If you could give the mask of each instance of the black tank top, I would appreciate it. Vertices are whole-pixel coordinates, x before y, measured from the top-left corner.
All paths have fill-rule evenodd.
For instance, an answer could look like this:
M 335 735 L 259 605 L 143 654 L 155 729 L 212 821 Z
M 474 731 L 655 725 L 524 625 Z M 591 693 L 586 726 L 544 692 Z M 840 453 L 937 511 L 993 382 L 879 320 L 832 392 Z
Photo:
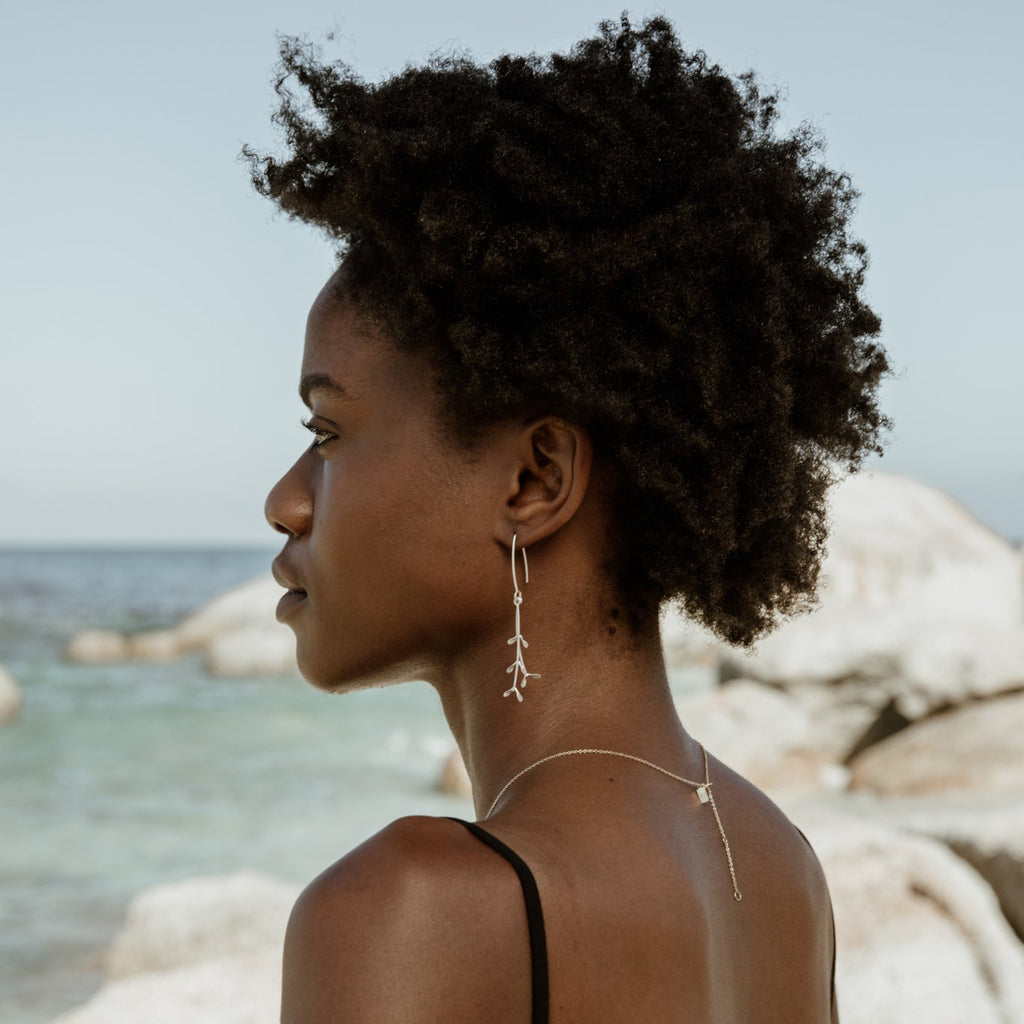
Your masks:
M 545 930 L 539 894 L 534 877 L 526 863 L 508 846 L 475 823 L 453 817 L 449 819 L 462 825 L 480 840 L 508 861 L 517 874 L 523 893 L 527 919 L 531 960 L 532 1003 L 531 1024 L 549 1024 L 549 982 Z M 838 1011 L 835 995 L 835 928 L 833 915 L 832 920 L 832 951 L 830 1017 L 831 1024 L 838 1024 Z M 810 844 L 803 832 L 796 829 L 806 842 Z

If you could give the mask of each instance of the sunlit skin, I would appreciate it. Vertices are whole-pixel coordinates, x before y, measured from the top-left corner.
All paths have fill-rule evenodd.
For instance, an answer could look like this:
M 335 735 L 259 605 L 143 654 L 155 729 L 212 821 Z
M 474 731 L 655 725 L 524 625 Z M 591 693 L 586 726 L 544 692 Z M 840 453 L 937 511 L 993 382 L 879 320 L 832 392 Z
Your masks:
M 672 705 L 658 632 L 631 633 L 612 579 L 601 568 L 609 556 L 607 523 L 614 477 L 583 428 L 535 408 L 500 423 L 470 452 L 443 435 L 429 359 L 395 349 L 383 334 L 360 323 L 354 308 L 329 281 L 310 312 L 300 377 L 316 436 L 266 499 L 267 520 L 287 537 L 274 574 L 288 591 L 280 613 L 296 634 L 299 666 L 310 683 L 331 693 L 420 678 L 435 686 L 470 775 L 477 814 L 482 818 L 499 790 L 518 771 L 548 753 L 579 747 L 603 747 L 637 754 L 691 779 L 703 776 L 700 748 L 682 727 Z M 830 942 L 821 873 L 803 841 L 768 799 L 712 757 L 711 776 L 734 851 L 744 901 L 734 901 L 717 828 L 691 789 L 631 761 L 587 756 L 565 758 L 531 772 L 508 790 L 486 825 L 530 863 L 541 891 L 548 937 L 553 1022 L 742 1022 L 827 1022 Z M 429 1022 L 529 1021 L 529 952 L 520 891 L 511 868 L 454 822 L 413 816 L 396 822 L 332 866 L 308 887 L 293 912 L 285 949 L 284 1024 L 378 1021 Z M 513 533 L 530 558 L 521 614 L 531 678 L 521 703 L 507 696 L 514 627 L 510 552 Z M 758 948 L 759 957 L 738 973 L 730 949 Z

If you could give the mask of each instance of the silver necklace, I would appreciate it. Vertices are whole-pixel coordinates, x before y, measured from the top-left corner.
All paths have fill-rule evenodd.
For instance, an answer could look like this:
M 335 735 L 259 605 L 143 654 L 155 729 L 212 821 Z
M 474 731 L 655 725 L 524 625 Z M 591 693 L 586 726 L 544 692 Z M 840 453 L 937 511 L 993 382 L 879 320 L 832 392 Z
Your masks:
M 671 778 L 694 788 L 700 803 L 709 805 L 713 812 L 726 856 L 733 889 L 734 900 L 742 900 L 742 895 L 738 887 L 731 850 L 719 813 L 712 789 L 712 783 L 710 779 L 707 754 L 703 744 L 699 744 L 702 753 L 704 766 L 704 782 L 698 782 L 678 775 L 642 757 L 618 751 L 593 748 L 581 748 L 553 753 L 539 759 L 520 771 L 505 783 L 492 802 L 483 820 L 490 817 L 501 798 L 516 781 L 535 768 L 547 762 L 560 758 L 574 755 L 591 754 L 615 756 L 643 764 Z

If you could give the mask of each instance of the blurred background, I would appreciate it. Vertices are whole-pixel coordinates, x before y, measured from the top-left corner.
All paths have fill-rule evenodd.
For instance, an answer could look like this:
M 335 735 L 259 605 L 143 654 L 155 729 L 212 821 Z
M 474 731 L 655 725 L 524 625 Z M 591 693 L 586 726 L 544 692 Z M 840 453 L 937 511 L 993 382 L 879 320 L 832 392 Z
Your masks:
M 218 605 L 189 638 L 173 630 L 203 603 L 266 572 L 276 545 L 261 513 L 265 492 L 307 444 L 296 387 L 306 309 L 335 264 L 329 244 L 252 192 L 240 147 L 276 148 L 271 80 L 279 33 L 307 35 L 372 81 L 438 50 L 467 50 L 483 61 L 507 52 L 562 52 L 622 10 L 593 0 L 345 4 L 308 0 L 154 4 L 121 0 L 19 4 L 0 1 L 3 185 L 0 195 L 0 666 L 0 858 L 0 1018 L 12 1024 L 42 1024 L 92 996 L 111 967 L 106 953 L 132 896 L 149 885 L 248 868 L 300 883 L 399 813 L 471 813 L 465 797 L 435 788 L 450 747 L 443 720 L 426 686 L 328 700 L 299 681 L 264 614 L 266 591 L 246 591 L 235 610 Z M 841 774 L 822 775 L 824 789 L 846 792 L 853 755 L 959 703 L 980 703 L 1024 688 L 1024 656 L 1016 646 L 1021 616 L 1019 540 L 1024 533 L 1024 349 L 1017 297 L 1024 204 L 1019 3 L 725 1 L 628 7 L 632 21 L 667 14 L 684 43 L 736 75 L 750 68 L 783 93 L 783 127 L 810 120 L 827 138 L 826 163 L 848 172 L 862 194 L 853 228 L 871 252 L 867 292 L 898 375 L 883 387 L 882 406 L 895 422 L 884 459 L 871 461 L 883 489 L 850 493 L 845 547 L 833 567 L 837 623 L 870 591 L 861 627 L 826 649 L 799 633 L 803 663 L 765 652 L 757 666 L 675 631 L 674 684 L 685 701 L 727 677 L 750 677 L 799 704 L 798 713 L 834 723 L 835 749 L 808 752 Z M 929 609 L 929 637 L 975 620 L 984 634 L 961 627 L 941 671 L 923 667 L 922 623 L 889 615 L 895 599 Z M 860 717 L 829 716 L 819 697 L 849 675 L 855 661 Z M 1018 871 L 995 916 L 1024 928 L 1024 876 Z M 985 1017 L 977 997 L 972 1020 L 1018 1020 L 1008 980 Z M 925 832 L 959 857 L 947 800 Z M 1024 828 L 994 848 L 1018 866 L 1024 859 Z M 739 710 L 697 708 L 712 732 Z M 120 1011 L 107 1002 L 74 1022 L 113 1021 Z M 736 707 L 774 699 L 759 690 Z M 843 830 L 822 826 L 822 847 Z

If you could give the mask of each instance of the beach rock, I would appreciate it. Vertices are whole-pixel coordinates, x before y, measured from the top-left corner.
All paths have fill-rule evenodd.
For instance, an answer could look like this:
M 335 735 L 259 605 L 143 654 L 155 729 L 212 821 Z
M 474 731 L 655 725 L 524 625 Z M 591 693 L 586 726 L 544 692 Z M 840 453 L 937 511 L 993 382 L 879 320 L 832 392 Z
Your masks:
M 438 788 L 440 792 L 450 795 L 468 799 L 472 797 L 472 787 L 469 777 L 459 750 L 455 748 L 446 759 L 438 783 Z
M 723 646 L 714 635 L 685 616 L 681 611 L 668 603 L 663 608 L 660 618 L 661 637 L 666 663 L 669 667 L 680 665 L 698 665 L 717 668 L 721 661 Z
M 108 630 L 91 630 L 78 631 L 71 639 L 64 651 L 64 657 L 67 661 L 85 664 L 103 664 L 124 661 L 129 655 L 129 644 L 122 634 Z
M 899 699 L 898 711 L 912 720 L 946 704 L 1016 688 L 1024 679 L 1024 585 L 1017 551 L 947 494 L 904 477 L 878 473 L 849 477 L 834 488 L 830 497 L 832 528 L 822 574 L 819 607 L 811 613 L 785 622 L 759 642 L 753 655 L 728 650 L 722 664 L 723 677 L 744 676 L 793 690 L 802 699 L 813 686 L 839 686 L 838 699 L 846 706 L 848 727 L 836 731 L 852 737 L 895 699 Z
M 1018 936 L 1024 939 L 1024 802 L 1018 798 L 986 795 L 982 797 L 957 797 L 925 801 L 919 800 L 883 801 L 873 806 L 873 814 L 890 814 L 890 820 L 898 821 L 901 828 L 938 839 L 971 865 L 995 892 L 1004 915 Z
M 175 630 L 153 630 L 133 634 L 127 637 L 128 649 L 128 655 L 131 659 L 143 661 L 160 662 L 171 661 L 181 654 L 181 642 Z
M 816 751 L 811 718 L 800 704 L 784 692 L 750 680 L 732 680 L 716 690 L 687 697 L 676 701 L 676 709 L 686 729 L 712 753 L 767 792 L 810 793 L 845 787 L 847 772 Z
M 217 637 L 209 644 L 205 660 L 205 667 L 211 675 L 225 677 L 268 674 L 284 674 L 297 671 L 295 640 L 294 634 L 288 627 L 275 622 L 237 629 Z
M 990 624 L 964 620 L 956 623 L 938 623 L 919 632 L 915 645 L 905 653 L 900 665 L 900 674 L 906 685 L 902 693 L 895 695 L 902 711 L 910 717 L 920 717 L 966 699 L 979 699 L 1024 688 L 1024 629 L 1011 631 Z
M 964 625 L 960 632 L 969 636 L 976 625 L 983 627 L 986 637 L 1002 633 L 1018 635 L 1024 630 L 1024 591 L 1019 556 L 1013 546 L 942 491 L 902 476 L 874 473 L 850 476 L 834 487 L 829 498 L 831 529 L 821 575 L 820 605 L 815 611 L 785 623 L 759 643 L 754 656 L 733 655 L 740 674 L 785 686 L 803 681 L 822 682 L 855 676 L 883 678 L 896 672 L 924 627 Z
M 299 891 L 298 887 L 252 872 L 242 872 L 231 875 L 193 878 L 144 890 L 131 901 L 123 926 L 108 953 L 108 978 L 115 979 L 199 963 L 217 957 L 235 956 L 269 948 L 276 950 L 279 957 L 288 916 Z
M 963 705 L 948 712 L 929 717 L 867 749 L 850 762 L 852 788 L 869 789 L 881 795 L 925 795 L 937 793 L 975 792 L 1024 796 L 1024 692 Z
M 18 716 L 22 703 L 21 691 L 13 678 L 4 667 L 0 665 L 0 724 L 12 721 Z
M 218 958 L 160 972 L 136 975 L 107 985 L 83 1006 L 56 1018 L 51 1024 L 202 1024 L 277 1024 L 280 1015 L 281 951 L 279 947 L 232 957 Z
M 969 829 L 963 820 L 947 830 L 941 837 L 952 850 L 973 866 L 995 892 L 1005 917 L 1018 936 L 1024 941 L 1024 809 L 1018 804 L 1014 814 L 973 823 Z
M 837 988 L 841 1020 L 846 1024 L 1016 1024 L 1024 1020 L 1024 950 L 1003 917 L 993 893 L 976 872 L 937 841 L 903 834 L 879 825 L 820 813 L 796 816 L 823 863 L 832 894 L 837 932 Z
M 212 600 L 181 622 L 175 630 L 183 651 L 206 649 L 219 637 L 244 629 L 278 626 L 275 615 L 276 606 L 284 591 L 269 574 L 228 591 Z

